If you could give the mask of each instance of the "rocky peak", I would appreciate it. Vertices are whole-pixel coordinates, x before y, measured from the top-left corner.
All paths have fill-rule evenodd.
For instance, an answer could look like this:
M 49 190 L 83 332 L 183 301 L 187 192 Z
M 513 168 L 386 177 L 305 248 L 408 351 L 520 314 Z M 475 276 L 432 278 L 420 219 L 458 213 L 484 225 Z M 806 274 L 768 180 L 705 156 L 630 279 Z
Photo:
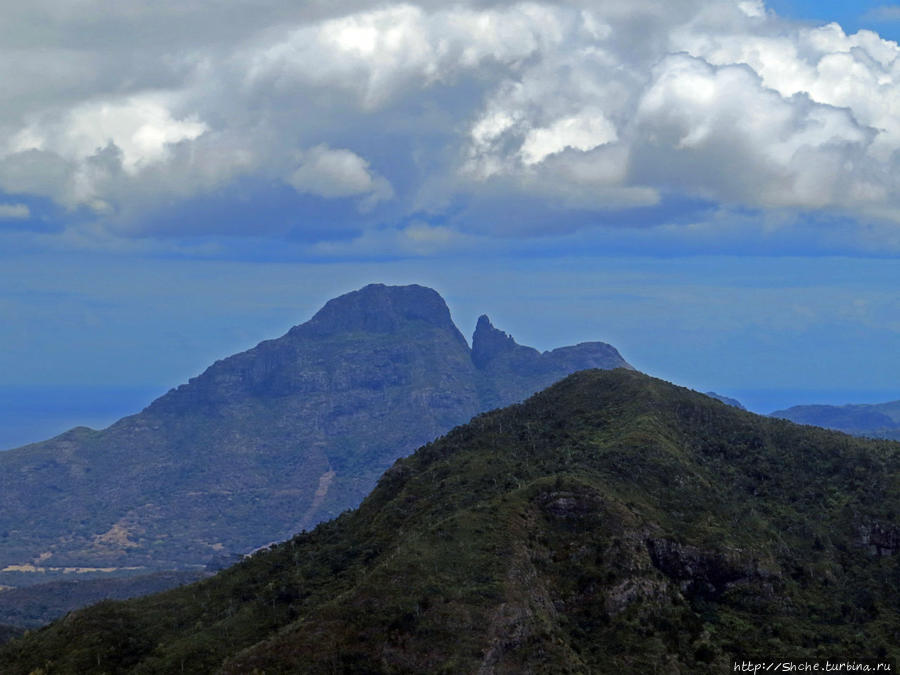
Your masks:
M 443 299 L 436 291 L 419 285 L 397 286 L 387 286 L 383 284 L 371 284 L 359 290 L 351 292 L 331 300 L 308 322 L 301 327 L 296 327 L 293 331 L 303 328 L 310 333 L 320 335 L 329 335 L 340 332 L 360 332 L 382 333 L 395 331 L 403 324 L 413 321 L 421 321 L 436 327 L 459 333 L 452 321 L 449 310 Z
M 472 359 L 477 368 L 481 368 L 498 355 L 515 350 L 518 346 L 514 339 L 505 332 L 494 327 L 487 315 L 481 315 L 478 319 L 472 342 Z

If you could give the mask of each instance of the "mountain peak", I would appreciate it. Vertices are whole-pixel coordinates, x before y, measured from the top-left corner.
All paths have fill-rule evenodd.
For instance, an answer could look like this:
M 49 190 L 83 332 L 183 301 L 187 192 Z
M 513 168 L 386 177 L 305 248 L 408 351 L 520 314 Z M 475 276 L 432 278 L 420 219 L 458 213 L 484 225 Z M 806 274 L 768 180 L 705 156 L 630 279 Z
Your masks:
M 477 368 L 481 368 L 498 355 L 514 350 L 518 346 L 514 339 L 509 334 L 494 327 L 487 315 L 483 314 L 478 319 L 472 342 L 472 359 Z
M 393 332 L 402 324 L 411 321 L 422 321 L 433 326 L 458 332 L 452 321 L 448 307 L 441 296 L 432 289 L 418 285 L 392 286 L 381 284 L 372 284 L 330 300 L 304 327 L 315 334 L 327 335 L 339 332 L 355 332 L 359 331 L 377 333 Z
M 241 553 L 294 532 L 357 504 L 385 469 L 398 458 L 486 410 L 520 401 L 574 371 L 588 367 L 618 367 L 625 363 L 609 345 L 565 347 L 546 354 L 520 345 L 481 316 L 471 349 L 452 321 L 447 305 L 436 291 L 423 287 L 373 284 L 329 301 L 311 320 L 278 337 L 212 364 L 198 376 L 157 399 L 143 411 L 100 431 L 76 430 L 51 441 L 0 454 L 0 531 L 11 535 L 0 539 L 0 584 L 20 572 L 2 572 L 11 565 L 23 565 L 49 551 L 56 567 L 133 567 L 192 566 L 227 553 Z

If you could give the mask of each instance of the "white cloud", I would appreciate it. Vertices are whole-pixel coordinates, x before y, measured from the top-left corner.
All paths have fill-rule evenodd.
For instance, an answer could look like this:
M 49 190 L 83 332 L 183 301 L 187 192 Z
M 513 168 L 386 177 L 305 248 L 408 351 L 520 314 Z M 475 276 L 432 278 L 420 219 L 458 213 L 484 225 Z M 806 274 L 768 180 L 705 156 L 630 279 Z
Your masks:
M 570 149 L 588 151 L 619 139 L 615 128 L 600 110 L 566 117 L 557 120 L 547 127 L 532 129 L 527 134 L 520 150 L 525 164 L 530 165 L 540 163 L 549 156 Z
M 868 30 L 848 35 L 836 24 L 814 27 L 781 19 L 760 0 L 634 0 L 628 3 L 567 0 L 558 3 L 466 0 L 450 5 L 432 0 L 386 3 L 365 0 L 322 3 L 235 0 L 215 12 L 171 0 L 110 5 L 96 0 L 79 3 L 79 12 L 56 0 L 41 0 L 0 11 L 0 70 L 11 96 L 0 103 L 0 191 L 48 197 L 69 208 L 88 206 L 115 232 L 153 234 L 139 222 L 156 207 L 215 193 L 244 176 L 333 200 L 348 200 L 391 223 L 482 199 L 542 198 L 560 208 L 605 210 L 656 203 L 665 192 L 700 197 L 732 207 L 814 210 L 893 220 L 900 210 L 900 47 Z M 184 222 L 184 231 L 216 226 Z
M 382 177 L 372 172 L 367 161 L 358 155 L 347 149 L 333 149 L 323 145 L 319 145 L 304 153 L 298 166 L 287 178 L 287 182 L 299 192 L 312 194 L 327 198 L 365 196 L 364 204 L 366 208 L 371 208 L 380 201 L 390 198 L 394 194 L 390 184 Z
M 761 18 L 765 16 L 765 6 L 763 0 L 742 0 L 737 4 L 740 10 L 749 17 L 754 18 Z
M 858 124 L 846 110 L 814 104 L 802 95 L 789 100 L 764 87 L 755 73 L 744 65 L 712 66 L 700 59 L 682 55 L 669 57 L 661 63 L 637 110 L 638 131 L 644 140 L 642 173 L 649 181 L 661 181 L 719 200 L 770 207 L 819 207 L 852 201 L 851 192 L 860 180 L 851 168 L 864 152 L 872 134 Z
M 6 155 L 33 150 L 53 152 L 66 159 L 80 162 L 112 144 L 122 152 L 122 167 L 133 176 L 144 165 L 165 160 L 169 145 L 182 141 L 195 139 L 207 130 L 207 126 L 196 119 L 174 119 L 170 110 L 160 101 L 151 96 L 135 96 L 122 101 L 101 101 L 82 104 L 67 112 L 61 119 L 36 121 L 26 126 L 7 141 Z
M 26 204 L 16 203 L 12 204 L 8 203 L 2 203 L 0 206 L 0 220 L 16 220 L 27 219 L 31 217 L 31 212 L 29 208 Z
M 191 115 L 177 120 L 165 103 L 166 96 L 149 94 L 118 100 L 89 101 L 56 115 L 46 114 L 40 115 L 9 137 L 0 155 L 0 179 L 6 189 L 48 196 L 69 207 L 87 205 L 99 212 L 109 210 L 105 193 L 117 173 L 123 172 L 130 177 L 135 177 L 148 167 L 167 162 L 172 146 L 182 142 L 195 140 L 209 128 Z
M 413 4 L 398 4 L 370 11 L 362 11 L 290 31 L 284 39 L 262 49 L 251 50 L 245 57 L 248 61 L 247 78 L 250 83 L 286 88 L 307 85 L 343 89 L 355 94 L 366 109 L 383 106 L 395 95 L 441 83 L 452 82 L 464 72 L 476 69 L 490 62 L 511 66 L 558 44 L 562 38 L 560 19 L 566 15 L 549 6 L 533 3 L 519 3 L 500 10 L 486 9 L 478 10 L 459 5 L 452 9 L 430 12 Z

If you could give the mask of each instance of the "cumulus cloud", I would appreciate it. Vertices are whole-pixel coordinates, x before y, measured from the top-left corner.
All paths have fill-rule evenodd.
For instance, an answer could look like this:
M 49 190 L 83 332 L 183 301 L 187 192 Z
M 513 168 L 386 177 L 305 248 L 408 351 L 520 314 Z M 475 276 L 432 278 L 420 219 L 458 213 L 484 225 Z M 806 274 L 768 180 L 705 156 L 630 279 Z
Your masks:
M 287 177 L 287 182 L 299 192 L 312 194 L 327 198 L 363 196 L 362 206 L 367 209 L 374 207 L 379 201 L 390 198 L 394 193 L 390 185 L 383 177 L 372 172 L 367 161 L 350 150 L 329 148 L 325 145 L 319 145 L 302 154 L 298 167 Z
M 88 205 L 101 212 L 108 208 L 104 198 L 104 183 L 108 183 L 110 175 L 120 170 L 129 176 L 136 176 L 148 166 L 166 162 L 174 145 L 184 141 L 194 140 L 207 130 L 206 125 L 191 117 L 176 120 L 163 101 L 153 96 L 137 96 L 118 101 L 85 102 L 57 115 L 39 115 L 8 138 L 0 156 L 4 165 L 0 173 L 7 176 L 5 188 L 17 191 L 49 196 L 68 206 Z M 16 167 L 32 166 L 32 171 L 17 171 Z M 46 167 L 43 172 L 38 167 L 41 163 Z
M 728 207 L 834 213 L 892 221 L 900 220 L 900 62 L 898 45 L 866 30 L 848 36 L 837 23 L 817 27 L 783 20 L 760 0 L 635 0 L 631 2 L 461 2 L 450 6 L 435 1 L 306 3 L 236 0 L 216 14 L 172 1 L 120 4 L 86 2 L 75 13 L 56 0 L 42 0 L 3 11 L 16 20 L 0 25 L 4 82 L 16 95 L 0 103 L 0 189 L 7 193 L 48 197 L 71 210 L 87 206 L 105 226 L 121 233 L 153 234 L 155 225 L 141 225 L 143 216 L 158 206 L 209 195 L 247 178 L 261 185 L 289 185 L 297 193 L 350 204 L 384 222 L 403 223 L 420 213 L 438 214 L 468 206 L 470 231 L 489 219 L 472 205 L 524 198 L 540 199 L 556 208 L 605 213 L 658 203 L 666 194 L 705 200 Z M 54 41 L 32 26 L 53 25 Z
M 618 140 L 616 129 L 601 111 L 578 114 L 556 120 L 547 127 L 532 129 L 528 132 L 520 150 L 525 164 L 533 165 L 541 162 L 549 156 L 570 148 L 585 152 L 614 141 Z
M 471 9 L 464 6 L 432 12 L 412 4 L 401 4 L 351 14 L 293 30 L 275 44 L 248 53 L 247 80 L 274 87 L 311 86 L 345 90 L 356 96 L 365 110 L 386 105 L 391 97 L 452 81 L 487 64 L 513 65 L 558 45 L 564 34 L 559 20 L 566 16 L 548 6 L 532 3 L 522 3 L 500 9 Z
M 859 125 L 846 109 L 814 104 L 806 95 L 798 94 L 790 100 L 763 86 L 758 75 L 745 65 L 712 66 L 701 59 L 684 55 L 666 57 L 657 70 L 638 107 L 636 117 L 638 137 L 634 144 L 641 154 L 640 174 L 648 181 L 690 191 L 712 199 L 768 207 L 818 207 L 853 202 L 869 187 L 854 165 L 864 159 L 864 151 L 875 132 Z

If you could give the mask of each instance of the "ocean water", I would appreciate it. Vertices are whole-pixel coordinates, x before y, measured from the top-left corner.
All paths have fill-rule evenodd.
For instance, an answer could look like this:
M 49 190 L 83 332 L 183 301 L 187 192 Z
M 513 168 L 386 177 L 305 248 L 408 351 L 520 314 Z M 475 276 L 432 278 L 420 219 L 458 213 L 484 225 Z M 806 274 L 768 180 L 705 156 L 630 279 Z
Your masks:
M 0 450 L 6 450 L 50 438 L 76 426 L 85 426 L 97 429 L 104 428 L 122 417 L 139 412 L 153 400 L 164 393 L 165 389 L 147 386 L 135 387 L 44 387 L 8 387 L 0 387 Z

